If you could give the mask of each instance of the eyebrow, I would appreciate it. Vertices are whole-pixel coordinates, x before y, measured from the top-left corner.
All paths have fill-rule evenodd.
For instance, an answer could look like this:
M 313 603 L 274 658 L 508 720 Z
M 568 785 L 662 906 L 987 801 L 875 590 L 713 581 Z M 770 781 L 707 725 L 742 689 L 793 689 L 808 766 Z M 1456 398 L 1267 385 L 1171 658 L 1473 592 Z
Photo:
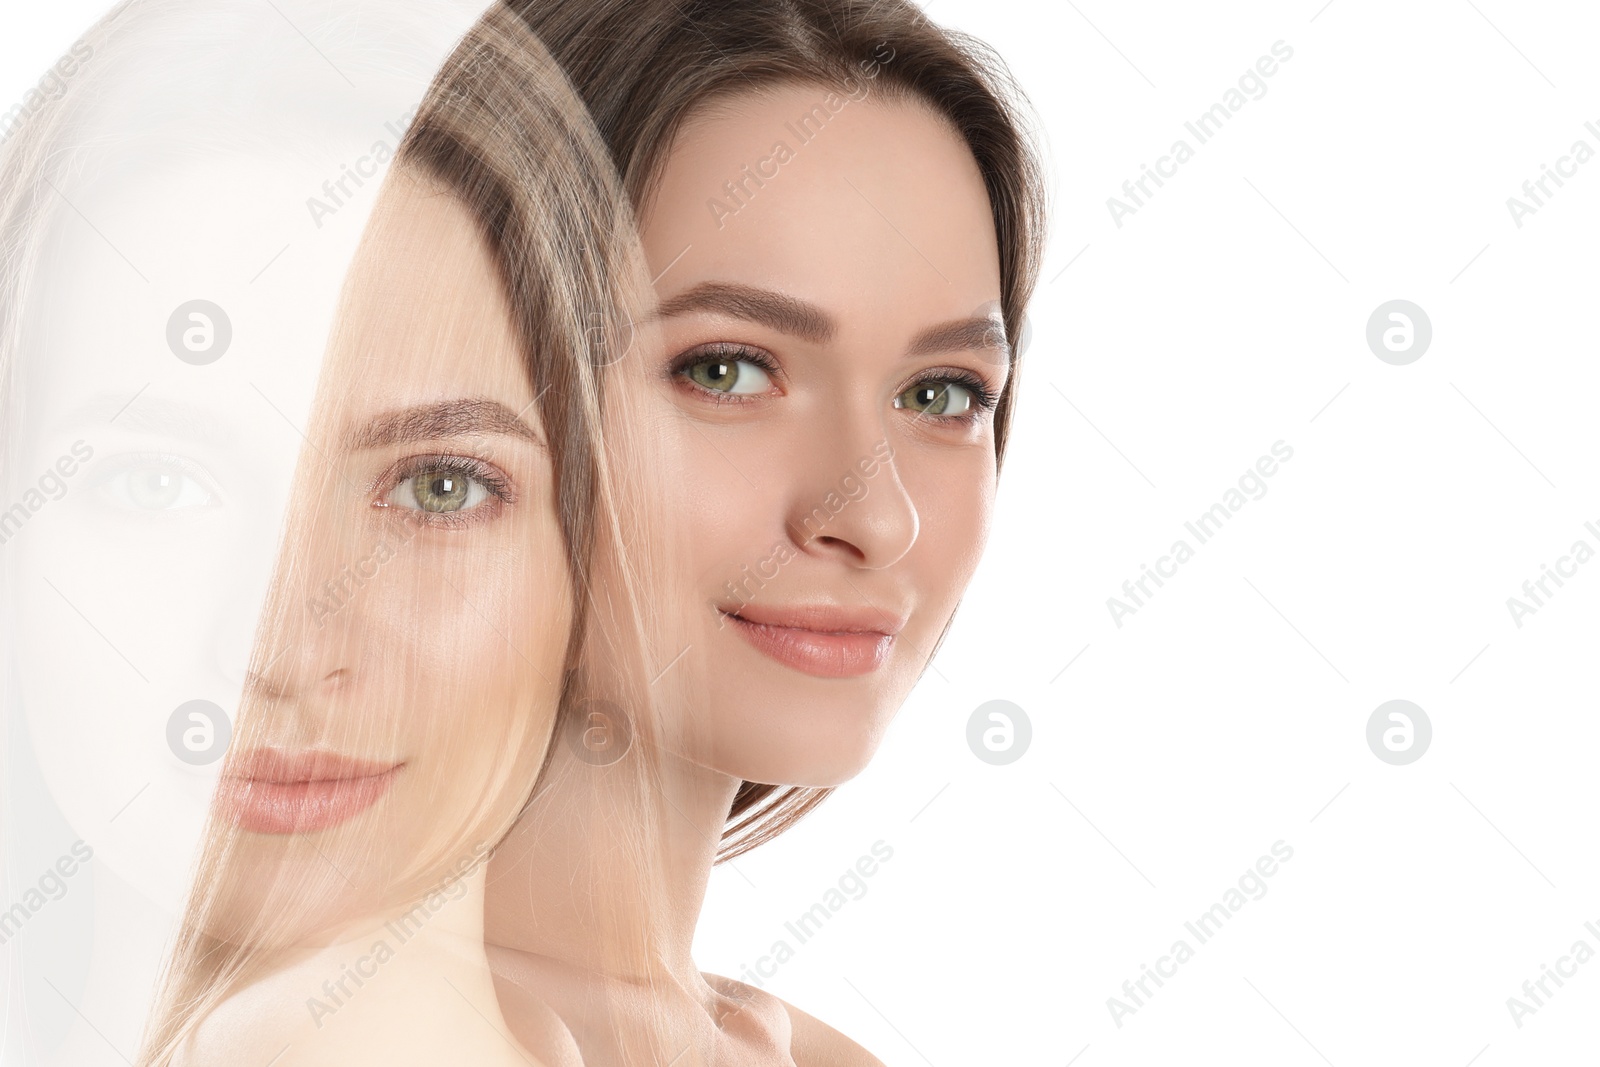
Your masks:
M 346 447 L 351 450 L 373 449 L 408 442 L 477 435 L 496 434 L 520 437 L 543 446 L 543 440 L 510 408 L 496 401 L 484 399 L 458 399 L 435 404 L 412 407 L 382 415 L 347 437 Z
M 837 326 L 828 315 L 816 306 L 781 293 L 740 284 L 708 282 L 696 286 L 661 303 L 657 317 L 666 318 L 698 311 L 716 312 L 755 322 L 814 343 L 824 343 L 834 336 Z
M 914 339 L 906 354 L 914 356 L 957 351 L 980 351 L 995 350 L 1009 358 L 1011 347 L 1007 341 L 1004 324 L 998 318 L 980 317 L 946 323 L 926 329 Z
M 660 319 L 696 312 L 712 312 L 752 321 L 812 343 L 827 343 L 837 332 L 836 323 L 825 311 L 815 305 L 778 292 L 735 283 L 706 282 L 661 302 L 656 313 Z M 909 357 L 943 352 L 996 350 L 1009 357 L 1010 350 L 1002 321 L 993 317 L 976 317 L 939 324 L 924 330 L 913 339 L 906 353 Z
M 131 398 L 107 393 L 99 394 L 61 420 L 61 426 L 90 426 L 97 429 L 108 426 L 122 430 L 176 438 L 196 443 L 229 445 L 236 436 L 234 425 L 221 413 L 184 401 L 151 396 L 142 390 Z

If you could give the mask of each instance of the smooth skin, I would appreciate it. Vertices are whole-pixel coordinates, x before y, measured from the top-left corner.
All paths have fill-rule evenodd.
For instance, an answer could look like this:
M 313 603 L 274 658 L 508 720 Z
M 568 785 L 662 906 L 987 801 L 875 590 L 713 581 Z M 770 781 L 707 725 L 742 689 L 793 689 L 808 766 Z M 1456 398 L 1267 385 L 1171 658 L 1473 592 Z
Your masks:
M 688 671 L 694 707 L 668 710 L 659 845 L 668 863 L 664 879 L 647 882 L 594 847 L 616 829 L 573 816 L 594 780 L 558 745 L 546 789 L 491 863 L 485 920 L 501 1003 L 514 1033 L 534 1035 L 547 1003 L 566 1019 L 590 1064 L 628 1062 L 629 1047 L 600 1041 L 579 989 L 600 989 L 643 1030 L 645 993 L 685 1042 L 684 1064 L 878 1064 L 855 1042 L 761 989 L 698 971 L 689 951 L 725 818 L 740 780 L 824 787 L 844 782 L 862 770 L 924 668 L 978 561 L 992 514 L 997 471 L 990 401 L 1005 385 L 1009 362 L 1001 323 L 998 251 L 987 194 L 975 161 L 950 125 L 920 103 L 871 97 L 846 103 L 803 145 L 787 125 L 826 99 L 828 88 L 806 82 L 741 95 L 701 109 L 681 131 L 641 217 L 642 238 L 659 299 L 663 350 L 650 389 L 659 427 L 684 459 L 665 489 L 687 524 L 685 577 L 696 594 L 681 606 L 690 649 L 672 671 Z M 762 651 L 733 613 L 766 620 L 850 617 L 853 629 L 882 629 L 874 659 L 822 650 L 799 667 Z M 649 940 L 660 969 L 651 975 L 608 974 L 585 932 L 599 910 Z M 770 158 L 782 140 L 790 157 L 732 213 L 708 206 L 745 167 Z M 777 643 L 819 643 L 787 626 Z
M 470 213 L 451 197 L 398 171 L 387 184 L 352 272 L 342 324 L 326 363 L 285 553 L 263 642 L 266 666 L 253 676 L 247 698 L 262 724 L 251 740 L 286 749 L 314 748 L 401 765 L 383 798 L 347 823 L 310 834 L 243 834 L 242 876 L 228 881 L 219 926 L 261 915 L 294 915 L 267 976 L 238 993 L 206 1020 L 182 1062 L 191 1064 L 262 1062 L 284 1047 L 276 1066 L 354 1064 L 526 1064 L 530 1059 L 506 1041 L 482 946 L 483 857 L 516 815 L 550 740 L 572 616 L 572 594 L 555 497 L 553 469 L 502 284 Z M 393 548 L 369 579 L 334 612 L 327 611 L 324 582 L 346 563 L 371 557 L 379 541 Z M 402 940 L 386 922 L 431 898 L 418 929 Z M 531 1042 L 560 1063 L 563 1045 L 547 1021 Z M 296 893 L 296 886 L 327 883 L 330 867 L 341 874 L 329 895 Z M 392 958 L 376 960 L 378 942 L 392 949 Z

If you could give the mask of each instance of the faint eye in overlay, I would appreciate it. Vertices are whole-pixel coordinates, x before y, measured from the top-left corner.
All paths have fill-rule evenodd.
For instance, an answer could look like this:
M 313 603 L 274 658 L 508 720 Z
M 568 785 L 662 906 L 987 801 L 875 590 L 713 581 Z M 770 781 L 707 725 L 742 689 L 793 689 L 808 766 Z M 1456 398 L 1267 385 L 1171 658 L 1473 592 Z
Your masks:
M 109 469 L 96 482 L 96 490 L 103 501 L 128 511 L 165 512 L 213 506 L 217 501 L 214 483 L 204 469 L 182 457 L 167 455 L 142 454 L 117 457 L 108 462 Z

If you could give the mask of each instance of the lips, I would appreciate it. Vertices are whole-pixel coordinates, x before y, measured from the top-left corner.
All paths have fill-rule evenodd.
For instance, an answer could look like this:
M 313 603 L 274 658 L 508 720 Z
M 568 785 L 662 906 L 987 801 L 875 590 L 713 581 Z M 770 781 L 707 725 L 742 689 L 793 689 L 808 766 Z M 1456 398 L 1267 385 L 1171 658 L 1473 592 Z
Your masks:
M 736 611 L 719 607 L 721 614 L 752 646 L 784 666 L 818 678 L 852 678 L 869 674 L 881 668 L 906 620 L 877 611 L 858 611 L 820 605 L 782 608 L 747 604 Z
M 310 833 L 342 824 L 374 805 L 383 795 L 405 763 L 360 760 L 329 752 L 307 751 L 292 753 L 264 748 L 237 759 L 218 785 L 217 808 L 243 830 L 267 834 Z

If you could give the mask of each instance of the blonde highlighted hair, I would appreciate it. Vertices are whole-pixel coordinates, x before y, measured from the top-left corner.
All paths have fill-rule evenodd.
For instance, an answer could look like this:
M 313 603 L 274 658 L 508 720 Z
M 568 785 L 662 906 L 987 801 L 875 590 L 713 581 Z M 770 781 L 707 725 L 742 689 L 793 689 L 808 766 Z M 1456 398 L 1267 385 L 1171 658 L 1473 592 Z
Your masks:
M 611 383 L 646 358 L 650 291 L 629 207 L 604 147 L 559 69 L 525 25 L 499 7 L 490 10 L 455 48 L 429 88 L 395 157 L 395 171 L 452 196 L 469 213 L 492 259 L 504 292 L 553 463 L 557 510 L 575 605 L 554 732 L 544 757 L 582 728 L 578 711 L 596 698 L 627 716 L 633 745 L 621 762 L 602 768 L 611 787 L 625 774 L 633 811 L 647 817 L 619 828 L 613 847 L 635 850 L 640 870 L 656 862 L 653 843 L 643 834 L 658 795 L 652 702 L 665 699 L 671 684 L 652 687 L 653 666 L 669 659 L 647 609 L 669 578 L 665 525 L 650 505 L 656 457 L 637 437 L 633 396 Z M 143 1066 L 173 1063 L 204 1019 L 229 997 L 273 969 L 289 937 L 307 937 L 294 915 L 265 911 L 221 938 L 216 913 L 240 879 L 254 877 L 236 861 L 240 831 L 213 815 L 206 832 L 195 881 L 139 1061 Z M 503 774 L 523 737 L 512 737 L 498 772 L 463 787 L 477 790 L 476 813 L 467 825 L 439 825 L 390 887 L 383 908 L 402 909 L 505 834 L 536 791 L 536 781 Z M 610 966 L 626 973 L 648 972 L 643 946 L 625 941 L 602 915 L 593 934 Z M 342 892 L 335 869 L 273 887 L 281 899 Z M 246 695 L 233 748 L 248 751 L 263 719 Z M 296 607 L 275 594 L 299 563 L 286 554 L 262 630 Z M 259 640 L 251 667 L 258 673 L 275 650 Z M 286 848 L 303 857 L 316 850 L 316 842 L 293 840 Z

